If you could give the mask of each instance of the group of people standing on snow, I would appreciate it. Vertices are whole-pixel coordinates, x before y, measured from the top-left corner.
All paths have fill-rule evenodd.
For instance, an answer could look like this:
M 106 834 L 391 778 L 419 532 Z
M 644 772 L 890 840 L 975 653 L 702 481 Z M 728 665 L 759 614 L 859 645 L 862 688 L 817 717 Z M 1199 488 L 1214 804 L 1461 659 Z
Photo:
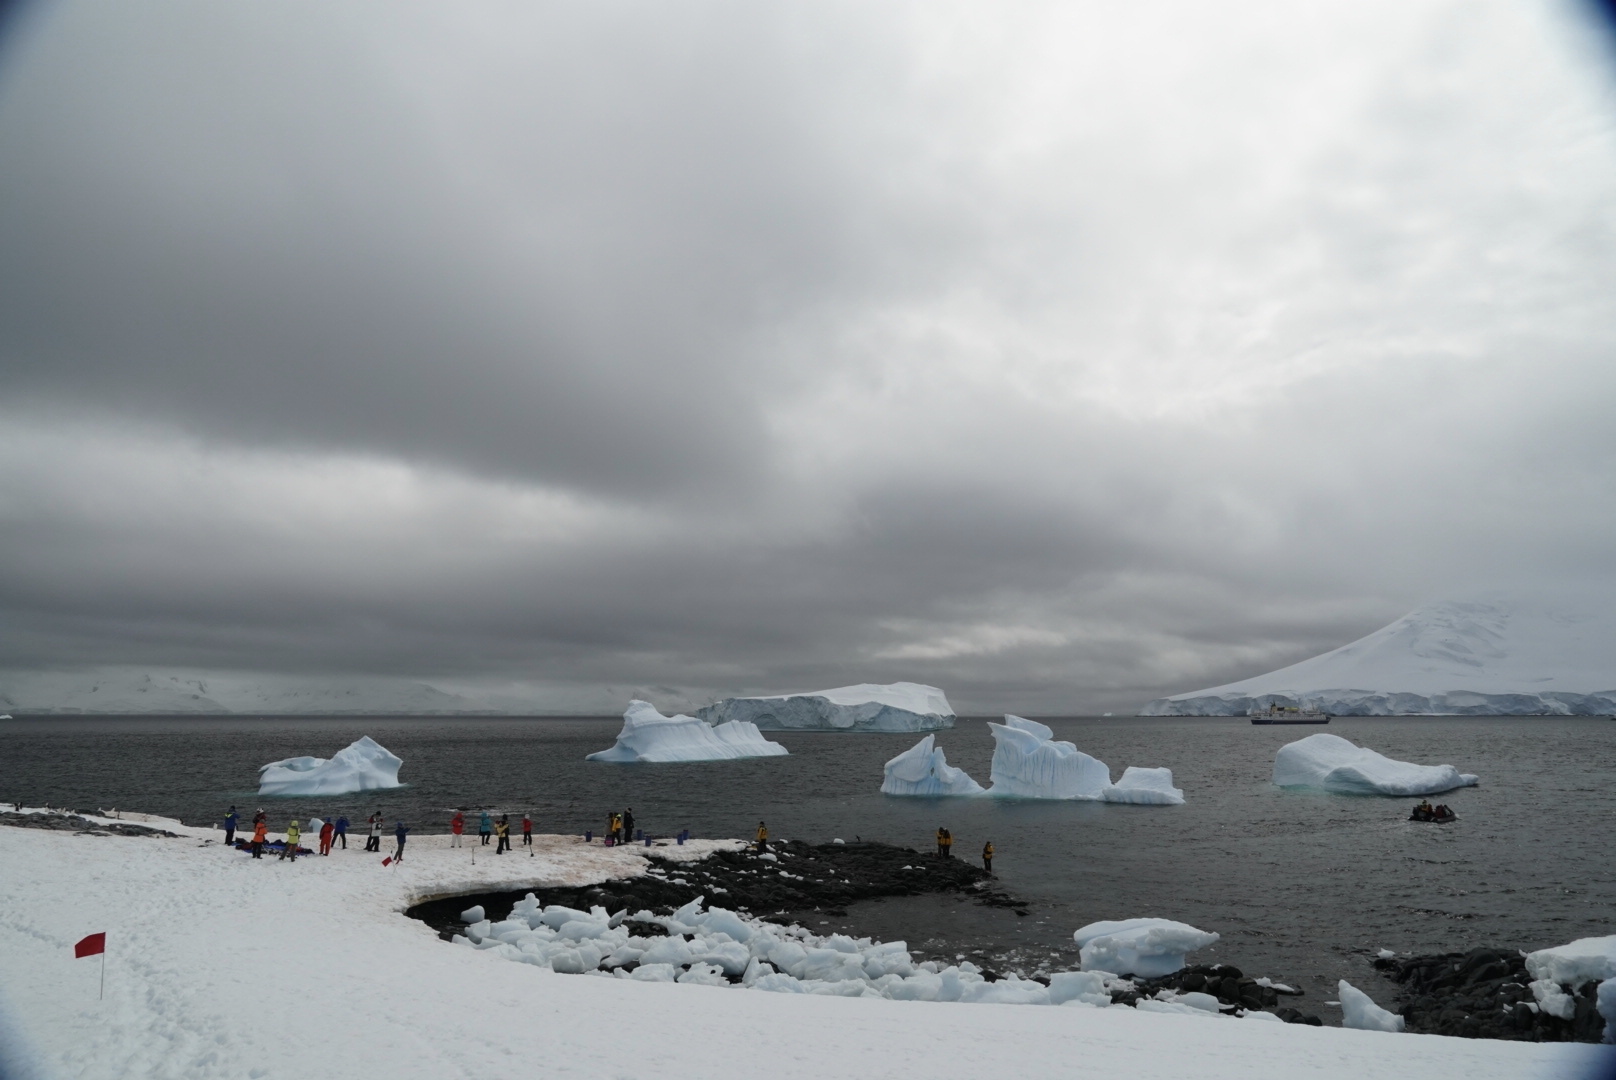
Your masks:
M 306 831 L 314 831 L 317 841 L 317 853 L 327 857 L 338 844 L 345 850 L 350 820 L 340 815 L 333 820 L 323 820 L 317 816 L 310 819 L 307 830 L 295 819 L 288 823 L 279 859 L 295 861 L 298 855 L 310 853 L 300 846 Z M 261 859 L 268 842 L 267 813 L 259 807 L 252 818 L 251 840 L 245 842 L 252 858 Z M 379 810 L 368 818 L 369 834 L 364 851 L 379 852 L 385 818 Z M 238 847 L 235 837 L 239 818 L 237 808 L 232 805 L 223 820 L 226 847 Z M 398 847 L 394 859 L 401 859 L 408 828 L 402 821 L 397 821 L 395 829 Z
M 511 850 L 509 814 L 503 814 L 496 820 L 485 810 L 480 813 L 479 832 L 482 845 L 488 845 L 491 836 L 497 838 L 496 855 Z M 462 847 L 465 828 L 465 810 L 457 810 L 451 820 L 451 847 Z M 532 846 L 532 825 L 530 813 L 524 812 L 521 823 L 524 846 Z
M 606 838 L 608 844 L 617 845 L 629 844 L 635 837 L 633 809 L 630 807 L 621 812 L 609 811 Z

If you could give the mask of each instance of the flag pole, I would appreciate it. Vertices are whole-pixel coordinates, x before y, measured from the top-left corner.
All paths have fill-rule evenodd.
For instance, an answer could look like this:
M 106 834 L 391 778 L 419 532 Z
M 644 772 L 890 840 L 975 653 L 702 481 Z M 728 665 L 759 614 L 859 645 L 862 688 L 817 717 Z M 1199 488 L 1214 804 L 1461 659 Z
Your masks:
M 102 957 L 100 987 L 100 991 L 98 995 L 98 1000 L 104 1000 L 104 987 L 105 965 L 105 951 L 104 948 L 101 955 Z

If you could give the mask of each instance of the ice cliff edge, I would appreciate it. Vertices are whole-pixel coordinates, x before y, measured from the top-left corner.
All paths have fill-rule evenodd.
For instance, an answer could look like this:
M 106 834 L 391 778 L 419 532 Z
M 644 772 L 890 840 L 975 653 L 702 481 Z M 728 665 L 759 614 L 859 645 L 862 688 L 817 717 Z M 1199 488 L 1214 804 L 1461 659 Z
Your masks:
M 862 684 L 821 691 L 772 696 L 728 698 L 698 710 L 696 716 L 718 727 L 741 720 L 764 730 L 806 730 L 920 732 L 953 728 L 956 717 L 943 691 L 933 686 L 904 682 L 889 684 Z

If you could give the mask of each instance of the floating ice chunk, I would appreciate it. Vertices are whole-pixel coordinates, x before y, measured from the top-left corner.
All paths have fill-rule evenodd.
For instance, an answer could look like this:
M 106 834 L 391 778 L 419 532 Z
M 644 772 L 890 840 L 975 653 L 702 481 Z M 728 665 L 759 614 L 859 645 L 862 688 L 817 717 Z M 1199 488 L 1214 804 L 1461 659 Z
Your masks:
M 1046 725 L 1007 714 L 1003 724 L 989 723 L 989 729 L 995 740 L 995 750 L 992 760 L 990 794 L 1028 798 L 1098 800 L 1111 781 L 1108 767 L 1102 762 L 1080 751 L 1071 742 L 1053 741 L 1053 730 Z
M 934 687 L 906 682 L 890 684 L 863 684 L 814 692 L 776 696 L 729 698 L 696 711 L 700 718 L 721 727 L 734 722 L 748 722 L 763 730 L 820 730 L 889 732 L 930 731 L 954 727 L 955 715 L 942 690 Z
M 260 795 L 330 795 L 402 787 L 397 775 L 403 761 L 365 735 L 329 759 L 313 757 L 297 757 L 269 763 L 260 767 Z
M 1140 918 L 1120 921 L 1103 921 L 1090 924 L 1074 932 L 1074 939 L 1080 948 L 1081 967 L 1086 971 L 1100 970 L 1149 978 L 1161 977 L 1180 970 L 1185 965 L 1185 955 L 1220 940 L 1218 933 L 1203 931 L 1180 922 L 1154 918 Z
M 1277 752 L 1273 772 L 1273 782 L 1280 787 L 1310 788 L 1345 794 L 1406 796 L 1435 794 L 1477 784 L 1478 778 L 1471 774 L 1461 774 L 1451 765 L 1425 766 L 1394 760 L 1337 736 L 1319 733 L 1288 744 Z
M 1115 785 L 1106 786 L 1101 793 L 1105 802 L 1144 805 L 1182 805 L 1184 801 L 1182 790 L 1173 786 L 1172 771 L 1167 768 L 1151 768 L 1128 766 Z
M 461 921 L 469 924 L 481 922 L 485 919 L 484 907 L 478 905 L 465 910 L 460 915 Z
M 1343 1012 L 1343 1027 L 1388 1032 L 1400 1032 L 1404 1030 L 1404 1021 L 1402 1017 L 1378 1006 L 1369 996 L 1346 981 L 1341 979 L 1338 983 L 1338 994 Z
M 646 701 L 634 700 L 625 712 L 623 727 L 612 748 L 587 755 L 585 760 L 622 763 L 703 761 L 787 755 L 785 746 L 764 739 L 756 726 L 745 722 L 735 722 L 715 727 L 697 718 L 685 715 L 664 716 Z
M 1396 955 L 1394 950 L 1382 948 L 1383 949 L 1378 950 L 1377 957 L 1381 959 L 1393 959 Z
M 1525 965 L 1529 974 L 1536 980 L 1547 979 L 1560 984 L 1575 987 L 1589 981 L 1599 981 L 1616 978 L 1616 935 L 1606 937 L 1578 939 L 1568 944 L 1536 951 L 1527 955 Z
M 480 942 L 490 935 L 492 927 L 492 923 L 486 920 L 480 920 L 475 923 L 466 927 L 466 936 L 474 943 Z
M 881 792 L 891 795 L 930 796 L 977 795 L 985 790 L 961 769 L 948 766 L 943 749 L 934 745 L 935 735 L 927 734 L 913 747 L 886 762 Z

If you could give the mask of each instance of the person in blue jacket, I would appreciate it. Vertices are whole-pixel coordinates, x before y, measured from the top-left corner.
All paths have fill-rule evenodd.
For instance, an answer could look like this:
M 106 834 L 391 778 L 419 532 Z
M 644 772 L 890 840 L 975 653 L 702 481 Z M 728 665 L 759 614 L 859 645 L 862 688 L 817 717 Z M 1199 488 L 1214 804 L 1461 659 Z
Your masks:
M 489 842 L 492 831 L 492 819 L 487 809 L 481 813 L 479 831 L 482 845 L 486 846 Z
M 223 823 L 225 831 L 225 843 L 227 847 L 233 846 L 233 839 L 237 823 L 237 812 L 236 808 L 233 804 L 224 819 Z
M 395 834 L 397 845 L 397 851 L 394 857 L 394 861 L 401 861 L 403 856 L 407 836 L 409 829 L 402 820 L 396 822 L 395 830 Z
M 342 848 L 346 850 L 346 832 L 349 825 L 348 819 L 344 816 L 339 816 L 335 823 L 335 836 L 340 839 Z

